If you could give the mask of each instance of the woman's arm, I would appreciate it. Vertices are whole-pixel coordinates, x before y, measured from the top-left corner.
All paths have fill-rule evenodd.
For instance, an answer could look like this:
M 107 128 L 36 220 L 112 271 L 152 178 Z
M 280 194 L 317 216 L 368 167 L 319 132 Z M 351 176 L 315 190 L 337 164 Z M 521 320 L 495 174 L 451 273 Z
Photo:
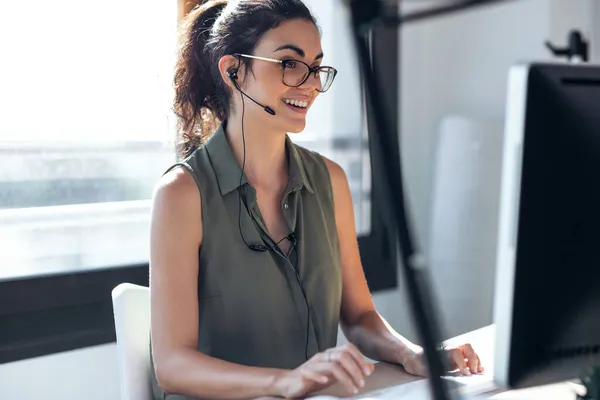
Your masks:
M 347 338 L 365 355 L 374 360 L 402 364 L 409 373 L 420 375 L 427 375 L 427 367 L 420 347 L 412 343 L 392 329 L 392 328 L 375 309 L 364 274 L 360 258 L 355 228 L 353 205 L 346 175 L 340 166 L 324 157 L 331 177 L 335 208 L 335 215 L 341 253 L 343 287 L 342 304 L 340 317 L 342 329 Z M 466 344 L 446 350 L 451 370 L 458 369 L 464 374 L 484 372 L 479 357 L 470 344 Z
M 347 179 L 344 170 L 336 163 L 323 157 L 330 173 L 333 191 L 336 222 L 340 245 L 342 269 L 343 290 L 340 320 L 342 329 L 348 340 L 357 346 L 364 355 L 374 360 L 401 363 L 406 357 L 412 356 L 419 348 L 393 330 L 376 311 L 365 277 L 360 258 L 356 233 L 353 205 Z
M 273 389 L 274 382 L 279 370 L 249 367 L 230 363 L 197 352 L 198 327 L 198 250 L 203 241 L 202 216 L 200 193 L 191 175 L 181 168 L 176 168 L 161 179 L 154 193 L 151 223 L 150 287 L 151 309 L 151 332 L 154 363 L 158 382 L 162 389 L 168 392 L 203 398 L 225 399 L 250 398 L 276 394 Z

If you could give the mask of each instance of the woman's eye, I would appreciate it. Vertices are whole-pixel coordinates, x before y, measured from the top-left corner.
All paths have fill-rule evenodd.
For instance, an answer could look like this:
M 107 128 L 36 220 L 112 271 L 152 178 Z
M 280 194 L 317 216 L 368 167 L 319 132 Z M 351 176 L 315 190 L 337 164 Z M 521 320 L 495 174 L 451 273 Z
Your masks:
M 286 68 L 290 68 L 292 69 L 296 67 L 297 65 L 298 64 L 294 61 L 290 60 L 286 60 L 284 61 L 284 65 Z

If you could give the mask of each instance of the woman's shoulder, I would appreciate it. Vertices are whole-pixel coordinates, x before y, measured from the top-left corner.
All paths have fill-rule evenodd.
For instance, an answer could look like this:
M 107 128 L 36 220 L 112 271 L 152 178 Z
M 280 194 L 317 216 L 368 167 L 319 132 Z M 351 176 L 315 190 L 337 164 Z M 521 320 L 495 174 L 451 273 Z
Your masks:
M 200 198 L 200 193 L 195 184 L 194 180 L 184 167 L 177 165 L 167 171 L 157 182 L 153 195 L 150 220 L 150 228 L 151 264 L 162 264 L 166 267 L 191 265 L 185 254 L 190 254 L 189 249 L 197 248 L 202 245 L 204 234 L 202 220 L 202 208 Z M 163 264 L 166 256 L 172 263 Z
M 293 144 L 302 160 L 302 163 L 308 175 L 314 180 L 315 174 L 319 175 L 326 174 L 331 182 L 331 185 L 335 187 L 346 182 L 346 174 L 342 167 L 336 162 L 314 150 L 309 149 L 297 144 Z
M 153 207 L 166 210 L 170 212 L 192 212 L 199 207 L 201 194 L 194 177 L 187 167 L 185 163 L 180 163 L 172 166 L 168 171 L 163 174 L 154 187 L 153 200 Z
M 174 163 L 169 166 L 160 178 L 155 186 L 155 194 L 159 193 L 164 195 L 183 196 L 187 198 L 196 194 L 200 191 L 199 178 L 202 172 L 202 164 L 201 159 L 206 147 L 203 145 L 196 148 L 196 149 L 179 161 Z

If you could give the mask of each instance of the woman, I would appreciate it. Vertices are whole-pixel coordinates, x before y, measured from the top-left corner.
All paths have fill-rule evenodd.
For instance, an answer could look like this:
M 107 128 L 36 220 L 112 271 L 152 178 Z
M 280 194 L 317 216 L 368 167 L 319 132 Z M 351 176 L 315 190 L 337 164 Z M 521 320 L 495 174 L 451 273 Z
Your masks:
M 389 328 L 375 310 L 362 269 L 355 231 L 352 201 L 345 173 L 336 163 L 292 143 L 286 133 L 303 131 L 307 112 L 319 93 L 325 92 L 334 81 L 336 70 L 320 64 L 323 56 L 317 23 L 301 0 L 217 0 L 196 8 L 185 18 L 175 79 L 175 109 L 178 115 L 184 161 L 172 167 L 159 182 L 154 194 L 151 229 L 151 329 L 156 398 L 180 399 L 201 398 L 253 398 L 268 395 L 290 398 L 303 396 L 339 381 L 351 393 L 356 393 L 374 369 L 364 357 L 403 365 L 409 373 L 424 375 L 427 371 L 420 350 Z M 481 372 L 479 358 L 468 344 L 448 351 L 457 369 Z M 338 323 L 352 344 L 336 348 Z

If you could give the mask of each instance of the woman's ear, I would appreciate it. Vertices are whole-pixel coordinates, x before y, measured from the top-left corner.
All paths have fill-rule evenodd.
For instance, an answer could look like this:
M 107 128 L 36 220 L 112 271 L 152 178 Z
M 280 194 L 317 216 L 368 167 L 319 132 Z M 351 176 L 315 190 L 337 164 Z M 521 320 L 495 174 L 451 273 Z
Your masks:
M 241 74 L 239 70 L 241 67 L 241 63 L 239 58 L 235 56 L 231 55 L 224 55 L 219 61 L 218 65 L 221 76 L 226 85 L 228 85 L 231 89 L 235 89 L 234 80 L 238 81 Z

